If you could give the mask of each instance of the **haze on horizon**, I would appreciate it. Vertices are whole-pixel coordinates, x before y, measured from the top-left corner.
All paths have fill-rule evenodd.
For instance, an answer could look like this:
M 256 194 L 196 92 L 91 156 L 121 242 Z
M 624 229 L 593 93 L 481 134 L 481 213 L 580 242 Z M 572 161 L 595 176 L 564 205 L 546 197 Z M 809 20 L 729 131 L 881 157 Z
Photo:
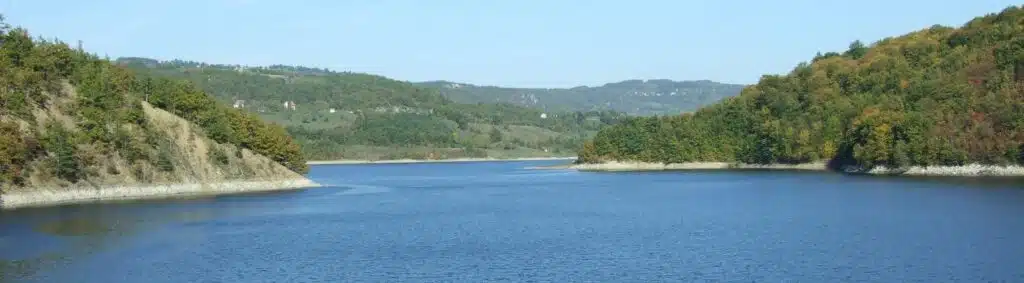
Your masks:
M 303 5 L 282 1 L 246 0 L 190 0 L 157 2 L 118 0 L 98 2 L 62 0 L 0 0 L 0 12 L 9 24 L 27 28 L 36 36 L 59 39 L 72 44 L 80 39 L 88 51 L 112 57 L 138 56 L 164 60 L 179 59 L 223 64 L 260 65 L 283 64 L 370 73 L 408 81 L 442 80 L 485 85 L 525 87 L 558 87 L 591 86 L 631 79 L 711 80 L 728 83 L 754 83 L 764 73 L 786 73 L 799 62 L 809 60 L 817 52 L 842 51 L 855 39 L 868 43 L 935 25 L 959 26 L 977 16 L 997 12 L 1017 2 L 1001 0 L 949 1 L 940 5 L 921 0 L 895 1 L 872 0 L 828 3 L 808 0 L 772 1 L 692 1 L 660 0 L 470 1 L 443 0 L 303 1 Z

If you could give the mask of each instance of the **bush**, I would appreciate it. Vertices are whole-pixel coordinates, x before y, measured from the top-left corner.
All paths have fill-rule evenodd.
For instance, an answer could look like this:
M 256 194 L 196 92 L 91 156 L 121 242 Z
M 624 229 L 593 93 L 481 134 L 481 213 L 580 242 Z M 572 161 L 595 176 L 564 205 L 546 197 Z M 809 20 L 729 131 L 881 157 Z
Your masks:
M 497 129 L 499 128 L 494 127 L 489 134 L 490 141 L 493 142 L 498 142 L 502 141 L 503 137 L 502 133 Z
M 46 150 L 52 154 L 53 158 L 55 175 L 59 178 L 72 183 L 75 183 L 83 177 L 85 172 L 82 165 L 81 159 L 77 154 L 77 135 L 58 123 L 48 123 L 44 146 Z
M 113 137 L 114 148 L 122 157 L 129 161 L 144 160 L 148 159 L 148 157 L 142 146 L 131 135 L 128 130 L 121 128 L 116 128 Z
M 21 185 L 23 180 L 22 177 L 22 172 L 27 161 L 27 157 L 29 150 L 21 136 L 18 125 L 12 122 L 0 121 L 0 189 L 9 185 Z
M 171 157 L 171 149 L 169 144 L 163 143 L 158 148 L 157 156 L 156 161 L 156 166 L 160 171 L 167 172 L 173 172 L 175 169 L 175 167 Z
M 224 151 L 224 150 L 218 147 L 213 147 L 208 150 L 208 157 L 214 164 L 225 165 L 229 164 L 229 159 L 228 155 Z

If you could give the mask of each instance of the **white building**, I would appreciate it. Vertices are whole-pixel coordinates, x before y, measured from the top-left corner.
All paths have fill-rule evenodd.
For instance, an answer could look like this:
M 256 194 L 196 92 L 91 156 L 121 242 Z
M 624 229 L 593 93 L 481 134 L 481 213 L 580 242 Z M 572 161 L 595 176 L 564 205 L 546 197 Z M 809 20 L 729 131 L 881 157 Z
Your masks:
M 545 119 L 547 118 L 547 114 L 545 113 L 541 113 L 540 118 Z
M 295 110 L 296 108 L 296 104 L 292 101 L 285 101 L 283 104 L 283 105 L 285 109 Z

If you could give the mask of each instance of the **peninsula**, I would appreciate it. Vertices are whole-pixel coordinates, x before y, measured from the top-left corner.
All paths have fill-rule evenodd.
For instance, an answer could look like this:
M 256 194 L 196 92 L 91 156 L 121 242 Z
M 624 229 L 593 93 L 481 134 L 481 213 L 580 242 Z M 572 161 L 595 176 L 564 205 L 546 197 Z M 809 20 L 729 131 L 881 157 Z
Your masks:
M 746 164 L 773 167 L 788 167 L 821 164 L 836 171 L 877 174 L 951 175 L 969 176 L 988 175 L 1024 175 L 1024 81 L 1024 9 L 1015 5 L 1000 12 L 978 17 L 957 28 L 937 25 L 898 37 L 886 38 L 871 44 L 853 41 L 847 50 L 816 55 L 808 62 L 800 63 L 786 75 L 764 75 L 757 84 L 744 88 L 739 96 L 681 115 L 631 118 L 600 131 L 579 150 L 578 168 L 599 169 L 656 169 L 696 167 L 732 168 Z
M 316 187 L 315 183 L 302 176 L 308 169 L 296 143 L 286 133 L 283 127 L 261 121 L 253 115 L 222 105 L 188 82 L 166 79 L 142 78 L 97 56 L 58 41 L 34 40 L 25 29 L 8 26 L 0 17 L 0 127 L 0 208 L 5 209 L 97 201 L 234 193 Z

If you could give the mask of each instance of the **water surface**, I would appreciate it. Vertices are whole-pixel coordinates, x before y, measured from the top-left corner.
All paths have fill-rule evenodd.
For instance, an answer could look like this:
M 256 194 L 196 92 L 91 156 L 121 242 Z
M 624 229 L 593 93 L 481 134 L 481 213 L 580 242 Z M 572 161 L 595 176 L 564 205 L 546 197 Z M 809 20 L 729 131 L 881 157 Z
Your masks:
M 574 282 L 690 282 L 1024 282 L 1024 185 L 1019 181 L 1000 179 L 858 177 L 827 173 L 772 171 L 715 171 L 607 173 L 522 169 L 531 166 L 554 164 L 565 161 L 531 161 L 424 164 L 314 165 L 309 177 L 329 187 L 291 192 L 179 200 L 80 205 L 0 212 L 0 282 L 480 282 L 493 281 Z

